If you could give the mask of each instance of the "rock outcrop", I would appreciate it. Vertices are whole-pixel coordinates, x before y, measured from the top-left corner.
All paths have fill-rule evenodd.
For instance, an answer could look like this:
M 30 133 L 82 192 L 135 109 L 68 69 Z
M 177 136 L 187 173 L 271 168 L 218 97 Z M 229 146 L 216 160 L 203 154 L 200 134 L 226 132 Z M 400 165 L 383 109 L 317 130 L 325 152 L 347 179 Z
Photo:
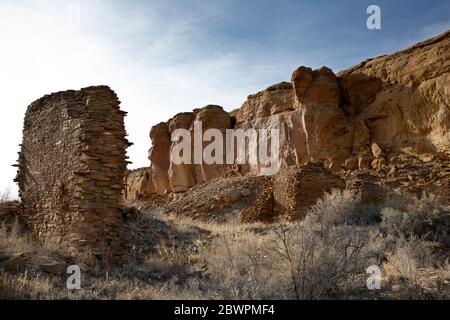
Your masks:
M 403 51 L 394 54 L 365 61 L 359 65 L 338 74 L 339 82 L 342 89 L 343 99 L 343 107 L 358 123 L 355 133 L 353 149 L 355 153 L 366 149 L 376 142 L 384 151 L 397 151 L 404 147 L 413 147 L 419 152 L 450 152 L 450 31 L 431 39 L 417 44 Z
M 155 193 L 155 188 L 152 182 L 151 172 L 151 168 L 142 168 L 133 170 L 128 173 L 127 178 L 126 194 L 125 195 L 127 199 L 134 200 L 138 200 L 143 198 L 150 194 Z
M 170 190 L 169 176 L 168 172 L 170 164 L 170 156 L 171 138 L 169 129 L 166 123 L 160 123 L 151 128 L 150 137 L 153 143 L 148 157 L 151 162 L 150 173 L 152 179 L 147 182 L 153 185 L 155 192 L 162 194 Z M 148 187 L 144 187 L 145 190 Z
M 219 107 L 211 106 L 176 116 L 165 124 L 158 125 L 152 131 L 167 126 L 164 130 L 164 140 L 157 136 L 152 137 L 153 148 L 161 153 L 151 158 L 152 177 L 153 184 L 157 193 L 186 191 L 200 183 L 206 182 L 221 176 L 264 175 L 264 166 L 260 164 L 222 165 L 191 164 L 174 165 L 166 152 L 174 149 L 174 143 L 168 140 L 175 128 L 184 128 L 192 131 L 194 120 L 201 120 L 204 128 L 216 128 L 220 131 L 228 129 L 279 129 L 279 155 L 282 167 L 300 166 L 312 162 L 320 161 L 333 172 L 344 170 L 367 170 L 379 175 L 387 168 L 391 154 L 400 153 L 405 148 L 412 148 L 417 155 L 428 154 L 450 155 L 450 31 L 432 39 L 417 44 L 403 51 L 369 60 L 337 74 L 325 67 L 314 70 L 303 66 L 296 69 L 291 76 L 291 82 L 284 82 L 271 86 L 260 92 L 249 96 L 240 108 L 228 114 Z

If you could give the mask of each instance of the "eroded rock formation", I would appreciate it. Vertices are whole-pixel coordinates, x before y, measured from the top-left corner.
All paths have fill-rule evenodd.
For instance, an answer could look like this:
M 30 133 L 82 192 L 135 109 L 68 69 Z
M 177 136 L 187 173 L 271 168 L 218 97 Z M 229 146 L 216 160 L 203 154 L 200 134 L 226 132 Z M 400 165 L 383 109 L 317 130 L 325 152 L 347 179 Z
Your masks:
M 18 165 L 19 169 L 17 176 L 23 208 L 23 220 L 35 236 L 41 241 L 54 243 L 76 254 L 86 251 L 102 258 L 119 259 L 122 254 L 119 238 L 119 204 L 121 200 L 127 163 L 126 158 L 126 149 L 129 144 L 125 137 L 124 118 L 126 112 L 120 110 L 118 97 L 108 86 L 87 87 L 78 91 L 71 90 L 47 95 L 34 102 L 28 107 L 24 121 L 23 138 Z
M 147 168 L 142 168 L 130 171 L 127 176 L 126 197 L 128 199 L 134 200 L 138 200 L 144 197 L 149 194 L 155 193 L 155 188 L 152 182 L 151 169 L 146 167 Z
M 284 82 L 271 86 L 256 94 L 250 95 L 240 108 L 228 115 L 221 109 L 208 107 L 177 116 L 167 122 L 169 135 L 175 128 L 182 127 L 191 130 L 194 119 L 202 120 L 204 128 L 267 129 L 276 128 L 280 130 L 280 156 L 283 167 L 303 165 L 309 162 L 321 161 L 333 172 L 344 170 L 372 170 L 379 173 L 389 163 L 389 155 L 400 152 L 405 148 L 412 148 L 416 154 L 450 154 L 450 31 L 400 52 L 364 61 L 359 65 L 336 74 L 326 66 L 316 70 L 306 67 L 299 67 L 292 73 L 291 82 Z M 172 165 L 167 155 L 152 158 L 152 167 L 160 168 L 161 179 L 154 174 L 152 184 L 168 186 L 164 179 L 169 179 L 169 187 L 154 190 L 159 193 L 185 191 L 200 183 L 225 175 L 261 175 L 264 169 L 260 164 L 232 166 Z M 167 150 L 173 148 L 173 143 L 168 147 L 167 137 L 162 144 L 156 139 L 152 139 L 154 148 Z

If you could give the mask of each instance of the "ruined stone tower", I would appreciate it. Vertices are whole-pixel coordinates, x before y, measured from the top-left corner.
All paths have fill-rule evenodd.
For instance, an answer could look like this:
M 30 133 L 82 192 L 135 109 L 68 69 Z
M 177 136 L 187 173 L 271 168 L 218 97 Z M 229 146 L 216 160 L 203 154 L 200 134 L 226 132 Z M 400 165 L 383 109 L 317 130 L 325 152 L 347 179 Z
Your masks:
M 106 256 L 114 258 L 121 255 L 119 232 L 120 215 L 118 210 L 124 183 L 127 163 L 126 149 L 129 144 L 125 137 L 124 118 L 126 112 L 120 110 L 118 97 L 109 87 L 103 86 L 83 88 L 78 91 L 71 90 L 47 95 L 34 102 L 28 107 L 24 121 L 23 138 L 18 164 L 19 169 L 16 180 L 19 184 L 20 194 L 24 209 L 23 218 L 33 235 L 42 241 L 55 243 L 75 254 L 86 250 L 96 256 L 101 257 Z

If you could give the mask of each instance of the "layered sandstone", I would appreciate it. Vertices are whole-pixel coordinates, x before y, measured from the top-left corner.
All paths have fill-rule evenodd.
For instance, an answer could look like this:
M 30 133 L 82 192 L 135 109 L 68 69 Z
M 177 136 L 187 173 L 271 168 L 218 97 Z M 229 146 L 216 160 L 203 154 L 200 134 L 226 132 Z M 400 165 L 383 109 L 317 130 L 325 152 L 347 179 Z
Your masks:
M 223 130 L 229 127 L 235 129 L 280 129 L 280 157 L 283 167 L 303 165 L 309 162 L 322 161 L 327 168 L 335 172 L 342 170 L 370 170 L 378 173 L 389 164 L 390 155 L 411 147 L 419 157 L 425 154 L 450 154 L 450 31 L 394 54 L 367 60 L 361 64 L 336 74 L 326 66 L 316 70 L 306 67 L 299 67 L 292 73 L 291 82 L 284 82 L 271 86 L 260 92 L 249 96 L 240 108 L 229 115 L 230 123 L 226 114 L 218 109 L 198 111 L 178 116 L 168 121 L 168 126 L 191 129 L 194 119 L 202 120 L 204 127 Z M 166 156 L 153 157 L 151 166 L 161 168 L 162 179 L 154 178 L 152 184 L 167 186 L 167 178 L 170 186 L 155 192 L 174 192 L 185 191 L 200 183 L 231 173 L 237 175 L 264 175 L 264 167 L 260 164 L 249 164 L 236 166 L 172 165 Z M 155 148 L 169 149 L 167 139 L 161 144 L 158 139 L 151 139 Z M 215 116 L 198 116 L 209 113 Z
M 23 208 L 22 218 L 34 236 L 43 242 L 51 242 L 76 254 L 86 251 L 100 258 L 119 258 L 122 254 L 119 238 L 120 215 L 119 210 L 127 164 L 126 149 L 129 144 L 125 137 L 124 118 L 126 112 L 120 110 L 118 97 L 108 86 L 87 87 L 78 91 L 71 90 L 47 95 L 32 103 L 28 108 L 24 119 L 23 138 L 19 159 L 17 176 Z
M 417 44 L 409 49 L 390 55 L 366 61 L 355 67 L 338 74 L 344 98 L 343 107 L 360 123 L 354 134 L 360 138 L 354 142 L 354 151 L 367 148 L 371 143 L 375 142 L 383 149 L 389 151 L 397 151 L 404 147 L 413 147 L 419 152 L 450 152 L 450 31 L 437 37 Z
M 126 193 L 125 195 L 127 199 L 138 200 L 145 197 L 147 195 L 155 192 L 154 184 L 153 186 L 151 175 L 151 168 L 139 168 L 141 169 L 136 169 L 129 172 L 126 179 L 127 180 Z
M 166 123 L 160 123 L 153 127 L 150 132 L 150 137 L 153 143 L 149 151 L 149 159 L 151 162 L 150 173 L 151 179 L 147 182 L 153 185 L 155 192 L 162 194 L 170 190 L 170 185 L 168 176 L 168 172 L 170 164 L 170 157 L 171 139 L 168 127 Z M 129 185 L 133 185 L 130 181 Z

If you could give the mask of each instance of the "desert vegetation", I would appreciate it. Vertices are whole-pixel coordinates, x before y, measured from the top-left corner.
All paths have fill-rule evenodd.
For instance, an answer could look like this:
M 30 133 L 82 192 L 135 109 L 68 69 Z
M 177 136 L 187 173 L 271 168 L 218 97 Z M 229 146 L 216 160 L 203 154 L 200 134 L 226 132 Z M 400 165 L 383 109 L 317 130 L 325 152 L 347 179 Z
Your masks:
M 30 240 L 17 222 L 8 228 L 3 224 L 0 234 L 0 299 L 43 299 L 375 299 L 449 299 L 449 208 L 438 204 L 435 198 L 425 195 L 420 197 L 406 196 L 389 199 L 378 205 L 364 205 L 358 195 L 347 190 L 328 193 L 313 206 L 302 221 L 288 222 L 280 219 L 271 224 L 243 224 L 232 218 L 224 223 L 194 220 L 188 217 L 166 214 L 154 209 L 141 212 L 140 220 L 154 221 L 166 234 L 166 238 L 147 243 L 149 254 L 132 252 L 127 263 L 118 267 L 93 266 L 87 258 L 74 261 L 49 245 L 37 244 Z M 58 266 L 58 262 L 79 264 L 82 270 L 82 290 L 67 290 L 66 285 L 67 273 L 47 266 Z M 368 291 L 366 268 L 372 265 L 380 266 L 382 273 L 381 290 Z

